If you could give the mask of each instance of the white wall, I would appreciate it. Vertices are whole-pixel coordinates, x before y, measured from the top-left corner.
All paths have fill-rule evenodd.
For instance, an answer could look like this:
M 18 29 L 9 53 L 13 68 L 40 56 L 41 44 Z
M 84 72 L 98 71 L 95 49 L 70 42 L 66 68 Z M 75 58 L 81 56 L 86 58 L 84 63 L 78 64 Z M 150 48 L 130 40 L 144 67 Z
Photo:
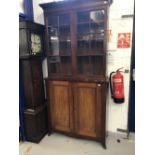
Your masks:
M 131 34 L 131 40 L 132 38 L 132 34 L 133 18 L 122 19 L 121 16 L 124 15 L 129 14 L 133 14 L 134 2 L 134 0 L 114 0 L 113 4 L 110 6 L 109 13 L 109 28 L 107 28 L 112 30 L 112 37 L 110 42 L 108 42 L 108 51 L 107 56 L 108 54 L 107 61 L 107 76 L 109 76 L 110 72 L 115 71 L 117 68 L 124 67 L 127 69 L 130 69 L 131 49 L 132 48 L 128 48 L 118 49 L 117 46 L 117 37 L 118 33 L 123 32 L 130 32 Z M 107 130 L 113 132 L 117 132 L 117 128 L 123 129 L 127 129 L 128 106 L 129 86 L 129 81 L 130 73 L 125 73 L 124 75 L 125 89 L 125 103 L 121 105 L 118 105 L 114 104 L 110 96 L 111 95 L 108 95 L 107 100 Z M 43 12 L 41 8 L 40 8 L 38 4 L 43 3 L 50 2 L 53 0 L 33 0 L 34 20 L 39 23 L 44 24 Z M 45 59 L 43 70 L 44 68 L 44 77 L 48 76 L 47 75 L 47 63 Z
M 134 4 L 134 0 L 114 0 L 113 4 L 110 6 L 109 13 L 109 27 L 112 31 L 112 36 L 111 40 L 108 44 L 107 68 L 107 73 L 108 77 L 111 72 L 116 70 L 117 68 L 124 67 L 127 69 L 130 69 L 131 53 L 131 49 L 132 45 L 130 48 L 117 48 L 117 39 L 118 33 L 128 32 L 131 33 L 131 39 L 132 39 L 133 19 L 134 18 L 121 18 L 122 15 L 127 15 L 132 14 L 133 16 Z M 129 104 L 128 105 L 129 95 L 129 82 L 130 72 L 128 73 L 124 73 L 124 78 L 125 98 L 125 103 L 121 105 L 118 105 L 114 103 L 113 102 L 110 95 L 108 96 L 107 117 L 107 127 L 108 131 L 117 132 L 117 128 L 123 129 L 127 129 L 128 112 L 128 108 Z
M 24 0 L 19 0 L 19 13 L 24 13 Z
M 36 22 L 44 25 L 44 20 L 43 11 L 41 7 L 40 8 L 39 4 L 44 3 L 50 2 L 50 0 L 33 0 L 33 6 L 34 20 Z M 47 60 L 47 59 L 46 57 L 43 61 L 43 76 L 44 78 L 48 76 Z

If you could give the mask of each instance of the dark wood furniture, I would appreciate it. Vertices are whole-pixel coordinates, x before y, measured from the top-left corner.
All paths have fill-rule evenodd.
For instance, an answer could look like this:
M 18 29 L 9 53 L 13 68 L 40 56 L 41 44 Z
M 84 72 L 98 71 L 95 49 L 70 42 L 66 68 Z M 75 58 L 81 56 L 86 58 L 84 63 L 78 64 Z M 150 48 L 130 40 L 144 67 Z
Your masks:
M 45 104 L 44 89 L 43 81 L 42 68 L 42 60 L 38 58 L 39 59 L 23 59 L 21 60 L 21 64 L 23 68 L 23 82 L 25 98 L 25 108 L 30 109 L 34 109 L 42 105 L 43 104 Z
M 43 46 L 44 30 L 44 26 L 42 25 L 27 21 L 20 21 L 19 28 L 19 41 L 20 39 L 19 48 L 19 58 L 20 58 L 19 62 L 21 69 L 21 74 L 23 87 L 24 97 L 24 124 L 26 135 L 26 140 L 33 142 L 37 142 L 38 143 L 43 137 L 47 131 L 47 110 L 45 101 L 44 88 L 43 80 L 42 67 L 42 60 L 44 48 Z
M 24 114 L 25 129 L 26 133 L 26 139 L 29 141 L 38 143 L 44 136 L 47 132 L 47 115 L 46 104 L 42 104 L 44 105 L 38 107 L 34 110 L 35 109 L 25 109 Z
M 106 57 L 107 35 L 107 30 L 108 8 L 109 4 L 108 1 L 98 0 L 84 0 L 86 1 L 78 0 L 79 1 L 71 0 L 70 1 L 46 3 L 47 4 L 40 4 L 44 11 L 44 17 L 46 28 L 46 41 L 48 65 L 48 78 L 44 81 L 46 81 L 48 108 L 48 125 L 49 133 L 52 131 L 58 131 L 73 136 L 92 139 L 101 141 L 104 147 L 106 147 L 105 138 L 106 134 L 105 130 L 106 110 L 106 100 L 107 84 L 108 84 L 106 76 Z
M 45 47 L 44 43 L 45 37 L 44 32 L 45 34 L 45 29 L 43 25 L 29 21 L 20 20 L 19 25 L 19 37 L 20 35 L 19 42 L 19 53 L 20 59 L 25 58 L 30 58 L 43 57 L 45 52 L 44 53 Z

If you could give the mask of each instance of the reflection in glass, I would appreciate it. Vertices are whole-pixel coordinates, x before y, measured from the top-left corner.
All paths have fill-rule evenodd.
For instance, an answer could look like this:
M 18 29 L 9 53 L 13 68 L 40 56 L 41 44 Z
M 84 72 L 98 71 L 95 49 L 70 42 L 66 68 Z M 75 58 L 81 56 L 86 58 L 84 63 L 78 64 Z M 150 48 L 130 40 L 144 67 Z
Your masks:
M 59 43 L 58 32 L 56 28 L 50 27 L 49 28 L 49 37 L 50 43 L 49 41 L 50 51 L 52 51 L 52 54 L 55 55 L 59 55 Z
M 90 18 L 93 22 L 97 23 L 104 20 L 104 10 L 99 10 L 95 11 L 91 11 L 90 14 Z
M 95 11 L 89 11 L 79 12 L 78 15 L 78 23 L 87 22 L 93 22 L 97 23 L 101 21 L 104 21 L 104 10 L 97 10 Z

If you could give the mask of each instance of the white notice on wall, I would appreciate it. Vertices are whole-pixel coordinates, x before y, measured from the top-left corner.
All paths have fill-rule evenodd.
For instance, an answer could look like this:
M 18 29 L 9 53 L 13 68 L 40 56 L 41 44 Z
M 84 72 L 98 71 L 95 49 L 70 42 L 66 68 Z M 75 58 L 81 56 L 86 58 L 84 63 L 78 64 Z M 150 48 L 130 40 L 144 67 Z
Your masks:
M 119 51 L 113 50 L 111 50 L 107 52 L 107 63 L 110 64 L 119 64 L 117 63 L 124 65 L 122 64 L 126 64 L 128 59 L 130 59 L 130 57 L 129 52 Z
M 109 63 L 113 63 L 114 61 L 114 59 L 113 52 L 107 52 L 107 62 Z

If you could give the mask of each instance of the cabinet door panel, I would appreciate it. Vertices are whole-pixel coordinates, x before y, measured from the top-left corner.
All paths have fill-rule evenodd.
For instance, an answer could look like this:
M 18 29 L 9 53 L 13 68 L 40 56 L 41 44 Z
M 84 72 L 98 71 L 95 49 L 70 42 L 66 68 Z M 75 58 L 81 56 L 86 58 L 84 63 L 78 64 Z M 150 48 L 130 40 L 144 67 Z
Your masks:
M 72 130 L 72 100 L 71 87 L 69 83 L 70 82 L 60 81 L 54 81 L 50 82 L 50 102 L 51 106 L 50 112 L 51 110 L 52 123 L 52 127 L 55 131 L 56 130 L 62 131 L 69 132 Z
M 75 89 L 75 121 L 76 119 L 75 127 L 76 133 L 80 135 L 97 138 L 101 136 L 101 103 L 99 99 L 98 99 L 100 92 L 98 89 L 96 84 L 94 83 L 78 83 L 74 85 Z

